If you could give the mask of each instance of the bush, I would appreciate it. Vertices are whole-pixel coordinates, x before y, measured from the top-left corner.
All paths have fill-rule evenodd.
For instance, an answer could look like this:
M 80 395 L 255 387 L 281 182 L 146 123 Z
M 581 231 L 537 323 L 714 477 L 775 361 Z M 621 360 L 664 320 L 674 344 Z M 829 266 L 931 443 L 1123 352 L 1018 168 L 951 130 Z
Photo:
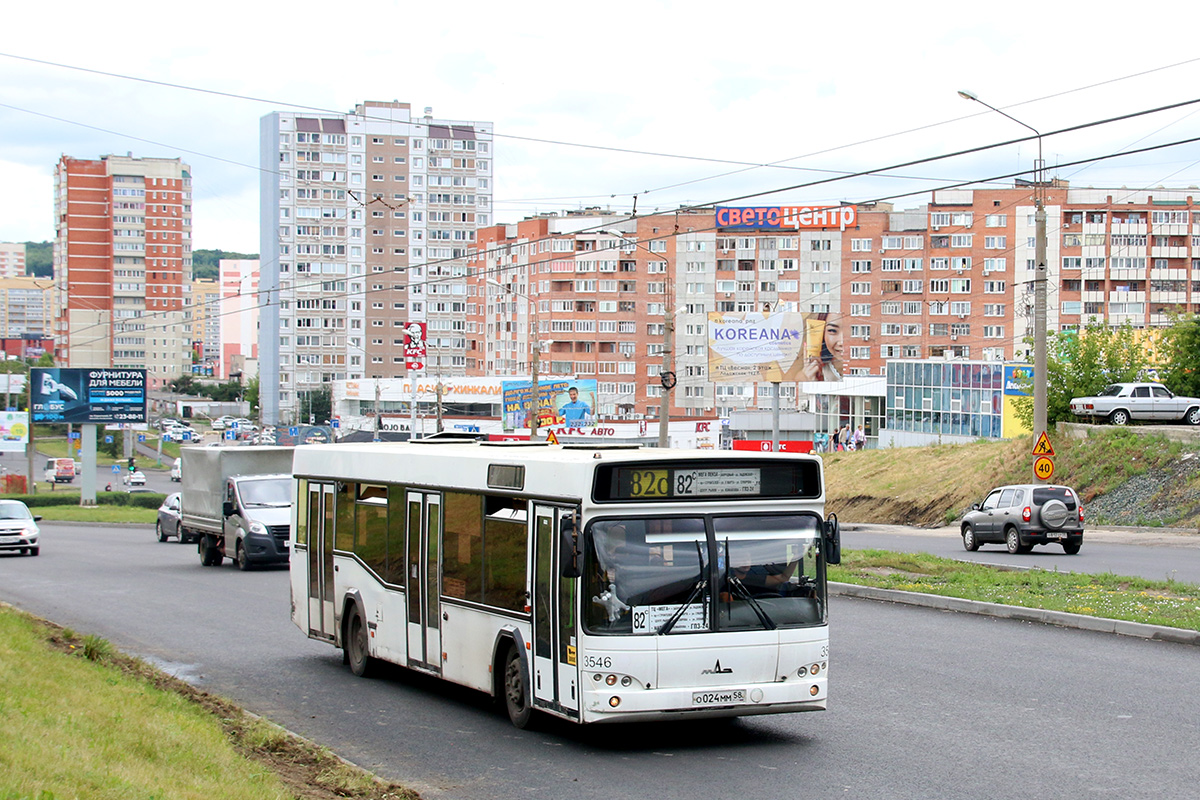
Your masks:
M 144 493 L 108 492 L 97 492 L 97 505 L 131 506 L 145 508 L 157 508 L 165 501 L 166 494 L 148 492 Z M 80 505 L 80 493 L 48 492 L 35 495 L 1 495 L 5 499 L 14 499 L 23 501 L 30 508 L 51 506 Z
M 164 502 L 166 495 L 158 493 L 144 493 L 106 492 L 97 494 L 97 504 L 140 507 L 145 508 L 157 508 Z

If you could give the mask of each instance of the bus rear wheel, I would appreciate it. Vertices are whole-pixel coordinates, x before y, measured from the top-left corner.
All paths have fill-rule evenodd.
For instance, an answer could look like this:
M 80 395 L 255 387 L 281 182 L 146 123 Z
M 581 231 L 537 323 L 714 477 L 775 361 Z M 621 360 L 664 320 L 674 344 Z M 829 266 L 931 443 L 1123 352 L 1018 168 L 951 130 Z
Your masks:
M 345 652 L 350 667 L 353 674 L 359 677 L 369 677 L 373 669 L 373 660 L 369 655 L 369 648 L 367 628 L 356 608 L 352 613 L 347 625 L 345 645 Z
M 511 646 L 508 650 L 505 661 L 503 686 L 506 709 L 511 722 L 518 730 L 528 727 L 533 711 L 526 678 L 516 646 Z

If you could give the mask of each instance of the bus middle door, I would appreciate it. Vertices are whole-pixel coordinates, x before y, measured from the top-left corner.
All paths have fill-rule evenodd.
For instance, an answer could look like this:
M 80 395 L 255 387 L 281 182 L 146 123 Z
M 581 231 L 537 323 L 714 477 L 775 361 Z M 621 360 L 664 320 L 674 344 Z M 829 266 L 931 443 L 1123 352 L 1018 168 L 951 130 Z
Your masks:
M 533 625 L 533 690 L 535 705 L 554 709 L 576 717 L 579 709 L 578 671 L 576 653 L 576 596 L 579 586 L 579 580 L 561 577 L 558 531 L 564 519 L 574 514 L 575 520 L 579 518 L 577 509 L 535 504 L 534 526 Z
M 440 674 L 442 662 L 440 628 L 440 553 L 441 531 L 440 494 L 417 491 L 408 491 L 406 495 L 407 512 L 406 577 L 406 598 L 408 613 L 407 661 L 410 667 Z
M 334 575 L 333 556 L 334 534 L 334 502 L 335 484 L 312 481 L 308 485 L 308 498 L 307 509 L 299 511 L 308 515 L 308 548 L 306 553 L 308 581 L 309 636 L 334 641 L 336 626 L 334 596 Z

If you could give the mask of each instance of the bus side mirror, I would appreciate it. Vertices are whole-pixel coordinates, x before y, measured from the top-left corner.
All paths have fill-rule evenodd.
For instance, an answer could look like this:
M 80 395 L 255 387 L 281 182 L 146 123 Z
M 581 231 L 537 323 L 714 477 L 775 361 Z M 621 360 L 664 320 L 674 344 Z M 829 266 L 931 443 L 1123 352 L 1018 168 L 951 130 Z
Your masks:
M 562 578 L 579 578 L 582 574 L 578 544 L 578 531 L 576 527 L 574 515 L 565 515 L 560 522 L 560 573 Z
M 840 526 L 836 514 L 830 514 L 824 525 L 824 535 L 823 540 L 824 556 L 827 564 L 840 564 L 841 558 Z

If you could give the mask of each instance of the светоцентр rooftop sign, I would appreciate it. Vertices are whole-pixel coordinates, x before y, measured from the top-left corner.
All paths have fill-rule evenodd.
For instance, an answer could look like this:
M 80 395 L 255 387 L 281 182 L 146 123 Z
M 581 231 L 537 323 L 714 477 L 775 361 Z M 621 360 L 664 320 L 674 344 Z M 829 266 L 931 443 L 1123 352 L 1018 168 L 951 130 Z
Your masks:
M 792 230 L 833 228 L 841 230 L 857 226 L 857 207 L 850 205 L 840 206 L 780 206 L 740 207 L 716 206 L 716 226 L 721 229 L 745 229 Z

